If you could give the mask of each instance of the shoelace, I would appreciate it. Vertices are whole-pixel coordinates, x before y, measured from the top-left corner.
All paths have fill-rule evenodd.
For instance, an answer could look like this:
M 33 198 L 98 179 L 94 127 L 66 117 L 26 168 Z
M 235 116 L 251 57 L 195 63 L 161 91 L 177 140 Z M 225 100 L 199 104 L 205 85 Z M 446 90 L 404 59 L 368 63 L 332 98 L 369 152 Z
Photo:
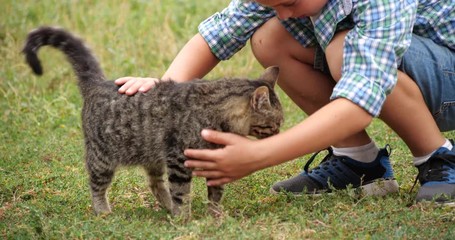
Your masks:
M 318 151 L 314 153 L 306 163 L 304 167 L 304 172 L 306 173 L 310 172 L 308 171 L 309 167 L 319 153 L 326 150 L 328 151 L 328 153 L 323 159 L 320 164 L 320 165 L 313 169 L 317 169 L 321 167 L 324 162 L 328 161 L 333 155 L 333 150 L 330 146 L 329 148 Z
M 325 162 L 332 158 L 333 154 L 333 150 L 331 147 L 327 147 L 329 148 L 325 149 L 315 152 L 306 163 L 304 167 L 304 172 L 306 173 L 310 172 L 308 171 L 309 167 L 319 153 L 323 151 L 328 151 L 328 154 L 324 157 L 319 166 L 318 166 L 313 170 L 319 169 L 323 164 Z M 388 143 L 385 147 L 388 153 L 388 156 L 390 156 L 392 152 L 392 149 Z M 344 158 L 341 156 L 336 156 L 339 158 Z
M 419 168 L 419 172 L 410 191 L 410 194 L 417 183 L 418 180 L 420 180 L 421 184 L 430 181 L 444 181 L 448 175 L 444 166 L 445 162 L 449 164 L 455 164 L 455 155 L 440 154 L 433 156 L 425 163 Z

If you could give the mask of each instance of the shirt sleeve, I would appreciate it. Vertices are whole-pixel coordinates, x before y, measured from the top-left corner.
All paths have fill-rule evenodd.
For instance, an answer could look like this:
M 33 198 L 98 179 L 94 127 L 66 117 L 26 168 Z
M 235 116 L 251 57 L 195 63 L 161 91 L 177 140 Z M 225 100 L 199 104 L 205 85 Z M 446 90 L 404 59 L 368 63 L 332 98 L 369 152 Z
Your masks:
M 244 47 L 246 43 L 251 37 L 255 30 L 268 20 L 276 15 L 272 9 L 264 7 L 254 2 L 246 2 L 239 0 L 232 0 L 228 7 L 221 11 L 216 13 L 201 23 L 198 28 L 200 33 L 207 43 L 216 57 L 221 60 L 226 60 L 233 56 L 237 52 Z
M 355 26 L 346 36 L 343 54 L 342 77 L 335 87 L 331 99 L 341 98 L 346 98 L 363 108 L 373 116 L 379 115 L 387 95 L 392 91 L 397 81 L 397 69 L 402 56 L 410 44 L 412 36 L 412 30 L 415 19 L 417 6 L 417 1 L 413 0 L 408 0 L 404 1 L 358 1 L 353 14 L 353 18 Z

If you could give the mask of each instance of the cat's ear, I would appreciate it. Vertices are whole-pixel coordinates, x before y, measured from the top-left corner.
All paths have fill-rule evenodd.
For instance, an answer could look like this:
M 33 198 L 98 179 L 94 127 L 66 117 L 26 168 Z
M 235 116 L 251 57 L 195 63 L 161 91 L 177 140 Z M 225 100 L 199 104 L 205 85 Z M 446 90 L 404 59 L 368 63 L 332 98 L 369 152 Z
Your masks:
M 259 80 L 265 81 L 269 83 L 273 88 L 278 80 L 279 68 L 278 66 L 270 66 L 272 67 L 268 67 L 260 77 Z
M 251 99 L 251 104 L 252 108 L 256 110 L 261 109 L 265 107 L 271 107 L 271 105 L 269 95 L 269 91 L 268 87 L 264 86 L 260 86 L 262 87 L 259 87 L 255 90 Z

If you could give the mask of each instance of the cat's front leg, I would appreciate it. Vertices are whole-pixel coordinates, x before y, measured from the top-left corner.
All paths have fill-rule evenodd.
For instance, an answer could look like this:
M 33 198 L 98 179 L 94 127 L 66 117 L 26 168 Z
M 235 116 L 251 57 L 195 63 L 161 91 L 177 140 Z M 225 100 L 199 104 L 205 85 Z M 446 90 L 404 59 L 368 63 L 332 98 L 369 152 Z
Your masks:
M 223 212 L 221 207 L 220 202 L 222 198 L 224 190 L 224 186 L 213 186 L 211 187 L 207 187 L 208 193 L 209 204 L 208 209 L 211 215 L 215 217 L 219 217 L 222 216 Z
M 185 173 L 187 174 L 182 174 L 182 172 L 175 172 L 171 170 L 169 173 L 169 180 L 170 192 L 172 199 L 172 216 L 180 216 L 184 219 L 189 219 L 191 216 L 191 201 L 190 197 L 191 185 L 191 172 Z

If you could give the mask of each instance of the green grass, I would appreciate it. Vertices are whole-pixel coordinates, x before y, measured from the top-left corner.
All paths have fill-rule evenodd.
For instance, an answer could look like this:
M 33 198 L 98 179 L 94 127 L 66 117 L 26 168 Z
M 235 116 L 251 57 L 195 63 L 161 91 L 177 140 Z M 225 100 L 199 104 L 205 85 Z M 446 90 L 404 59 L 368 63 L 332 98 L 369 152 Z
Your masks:
M 316 198 L 269 195 L 270 184 L 298 173 L 304 162 L 304 158 L 262 171 L 228 185 L 223 202 L 225 216 L 219 220 L 208 217 L 206 210 L 206 190 L 202 179 L 196 179 L 193 190 L 192 221 L 186 223 L 169 217 L 166 212 L 156 207 L 155 199 L 147 189 L 143 172 L 135 168 L 118 171 L 109 196 L 114 213 L 104 217 L 97 217 L 92 213 L 83 158 L 83 141 L 80 122 L 81 100 L 72 71 L 61 53 L 46 47 L 41 53 L 45 74 L 40 78 L 35 77 L 24 63 L 20 51 L 27 32 L 40 25 L 60 25 L 82 36 L 95 52 L 108 76 L 113 79 L 127 75 L 160 77 L 177 52 L 196 31 L 198 23 L 227 4 L 228 0 L 204 1 L 200 0 L 148 1 L 105 0 L 101 1 L 23 1 L 1 0 L 0 24 L 0 238 L 13 239 L 106 239 L 142 238 L 153 239 L 336 239 L 452 239 L 455 235 L 455 214 L 453 209 L 427 204 L 413 204 L 416 189 L 410 192 L 416 173 L 411 161 L 411 155 L 401 140 L 380 121 L 374 121 L 368 130 L 380 146 L 390 143 L 394 151 L 392 155 L 397 179 L 402 187 L 400 193 L 384 197 L 357 197 L 352 190 L 341 191 L 334 195 L 325 195 Z M 221 63 L 208 77 L 233 76 L 257 76 L 262 69 L 255 61 L 247 47 L 230 61 Z M 286 113 L 285 130 L 306 117 L 279 91 Z M 455 137 L 451 132 L 448 137 Z

